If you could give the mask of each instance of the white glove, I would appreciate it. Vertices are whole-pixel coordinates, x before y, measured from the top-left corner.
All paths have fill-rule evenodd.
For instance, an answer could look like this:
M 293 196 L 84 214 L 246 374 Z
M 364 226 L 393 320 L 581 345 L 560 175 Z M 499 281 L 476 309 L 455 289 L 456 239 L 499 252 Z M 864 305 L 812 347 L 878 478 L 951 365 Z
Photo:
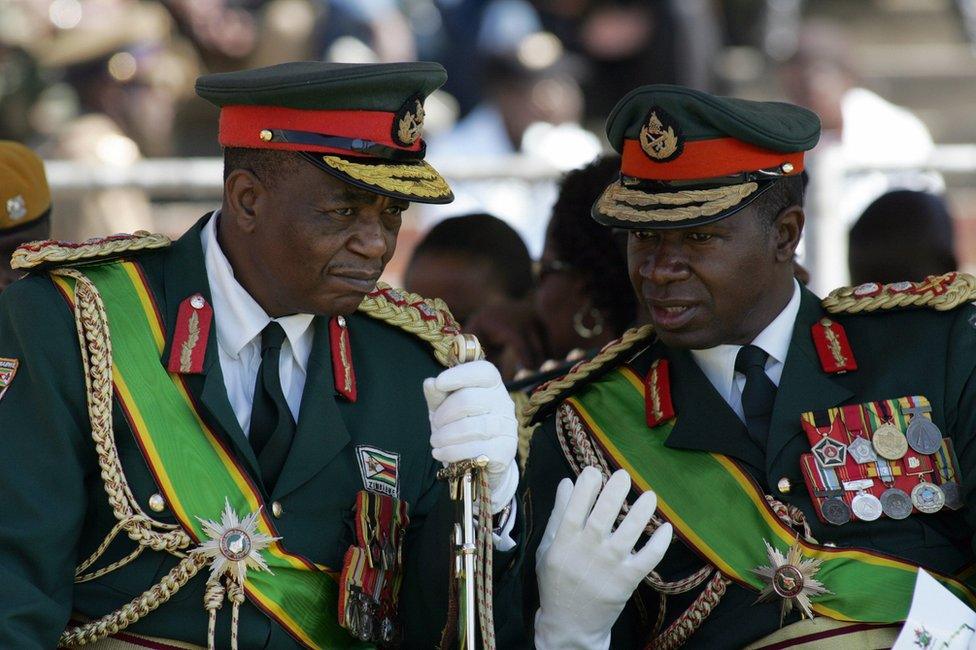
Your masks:
M 656 508 L 656 495 L 649 491 L 638 498 L 616 530 L 612 532 L 612 528 L 630 490 L 631 481 L 626 471 L 620 470 L 613 474 L 601 492 L 601 472 L 589 466 L 579 476 L 575 485 L 567 478 L 560 481 L 551 515 L 536 555 L 536 566 L 539 585 L 540 606 L 535 619 L 535 647 L 540 650 L 575 648 L 591 650 L 609 648 L 612 628 L 628 600 L 643 578 L 659 563 L 672 539 L 672 526 L 665 522 L 638 552 L 633 550 Z
M 487 473 L 491 494 L 493 516 L 501 511 L 513 498 L 518 482 L 518 470 L 515 458 L 518 442 L 517 423 L 514 404 L 506 390 L 499 372 L 490 362 L 480 360 L 458 365 L 424 381 L 423 387 L 428 406 L 431 426 L 431 444 L 433 457 L 444 464 L 476 458 L 481 455 L 488 457 Z

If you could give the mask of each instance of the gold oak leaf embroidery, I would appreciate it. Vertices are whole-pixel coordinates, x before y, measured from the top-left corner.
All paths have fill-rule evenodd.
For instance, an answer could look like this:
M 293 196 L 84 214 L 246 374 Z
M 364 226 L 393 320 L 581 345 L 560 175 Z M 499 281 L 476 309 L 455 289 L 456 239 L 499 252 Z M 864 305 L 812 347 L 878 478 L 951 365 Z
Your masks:
M 192 355 L 200 337 L 200 326 L 198 313 L 195 311 L 191 313 L 188 323 L 188 336 L 182 345 L 180 356 L 180 371 L 184 373 L 189 372 L 192 367 Z

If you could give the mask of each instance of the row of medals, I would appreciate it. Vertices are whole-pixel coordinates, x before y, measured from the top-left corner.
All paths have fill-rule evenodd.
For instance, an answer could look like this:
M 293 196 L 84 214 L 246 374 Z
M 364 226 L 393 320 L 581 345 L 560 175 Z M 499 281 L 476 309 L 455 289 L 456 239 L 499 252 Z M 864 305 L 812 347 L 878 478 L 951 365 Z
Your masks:
M 346 625 L 349 632 L 358 639 L 365 642 L 381 643 L 385 645 L 392 644 L 397 637 L 397 624 L 388 616 L 384 616 L 381 620 L 378 615 L 378 605 L 372 597 L 358 588 L 352 588 L 348 596 L 346 615 Z
M 821 508 L 824 518 L 832 524 L 841 525 L 850 522 L 852 512 L 862 521 L 873 521 L 879 519 L 883 513 L 890 518 L 900 520 L 910 516 L 914 507 L 924 513 L 936 513 L 948 503 L 951 509 L 961 506 L 961 496 L 958 483 L 946 483 L 941 487 L 924 479 L 913 488 L 911 494 L 891 485 L 879 498 L 864 490 L 874 484 L 872 479 L 845 482 L 845 489 L 858 490 L 849 507 L 841 497 L 835 496 L 825 499 Z M 928 455 L 936 453 L 942 445 L 942 434 L 938 427 L 926 417 L 919 414 L 913 416 L 904 435 L 892 422 L 885 422 L 875 430 L 870 443 L 864 438 L 859 437 L 846 447 L 835 441 L 829 440 L 842 450 L 826 462 L 819 461 L 826 469 L 844 465 L 847 452 L 859 465 L 878 461 L 878 457 L 892 461 L 899 460 L 907 454 L 909 446 L 919 454 Z M 827 437 L 816 446 L 827 442 Z

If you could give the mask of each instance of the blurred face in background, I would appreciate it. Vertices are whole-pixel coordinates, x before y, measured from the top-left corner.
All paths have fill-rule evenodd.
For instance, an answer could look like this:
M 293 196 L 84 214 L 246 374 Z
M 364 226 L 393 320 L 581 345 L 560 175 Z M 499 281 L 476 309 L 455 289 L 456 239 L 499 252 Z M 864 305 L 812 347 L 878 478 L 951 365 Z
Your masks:
M 853 85 L 853 79 L 838 66 L 829 62 L 814 60 L 804 57 L 799 57 L 783 67 L 782 76 L 783 84 L 790 100 L 815 112 L 820 116 L 824 131 L 838 131 L 842 129 L 843 123 L 841 109 L 841 102 L 844 95 Z
M 408 291 L 430 298 L 440 298 L 446 302 L 455 318 L 462 325 L 480 308 L 504 302 L 507 296 L 504 289 L 491 272 L 490 264 L 485 260 L 474 260 L 460 254 L 441 252 L 430 252 L 416 256 L 412 259 L 404 277 L 404 286 Z
M 546 353 L 551 358 L 563 358 L 573 349 L 581 347 L 590 347 L 592 343 L 578 334 L 573 327 L 574 318 L 577 312 L 588 310 L 585 280 L 571 265 L 564 261 L 556 250 L 551 238 L 547 236 L 545 246 L 539 262 L 539 271 L 534 302 L 536 315 L 543 326 L 547 348 Z

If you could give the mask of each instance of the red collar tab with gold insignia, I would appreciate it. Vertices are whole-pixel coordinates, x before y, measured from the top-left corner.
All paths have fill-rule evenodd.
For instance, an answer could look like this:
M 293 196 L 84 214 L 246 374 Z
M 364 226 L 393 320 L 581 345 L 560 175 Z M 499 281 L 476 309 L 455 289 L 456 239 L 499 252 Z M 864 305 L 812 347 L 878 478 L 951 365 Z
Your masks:
M 675 413 L 671 397 L 669 367 L 667 359 L 658 359 L 652 365 L 645 378 L 646 389 L 645 394 L 645 408 L 647 423 L 649 427 L 653 428 L 675 417 Z
M 811 331 L 814 344 L 823 370 L 828 373 L 835 374 L 840 374 L 856 370 L 857 364 L 844 328 L 839 323 L 827 318 L 822 318 L 812 326 Z
M 346 320 L 344 316 L 336 316 L 330 320 L 329 325 L 331 353 L 336 391 L 349 402 L 356 402 L 358 397 L 356 379 L 352 359 L 349 331 Z
M 167 366 L 170 372 L 184 374 L 201 374 L 213 317 L 213 309 L 201 294 L 197 293 L 185 299 L 179 307 L 170 354 Z

